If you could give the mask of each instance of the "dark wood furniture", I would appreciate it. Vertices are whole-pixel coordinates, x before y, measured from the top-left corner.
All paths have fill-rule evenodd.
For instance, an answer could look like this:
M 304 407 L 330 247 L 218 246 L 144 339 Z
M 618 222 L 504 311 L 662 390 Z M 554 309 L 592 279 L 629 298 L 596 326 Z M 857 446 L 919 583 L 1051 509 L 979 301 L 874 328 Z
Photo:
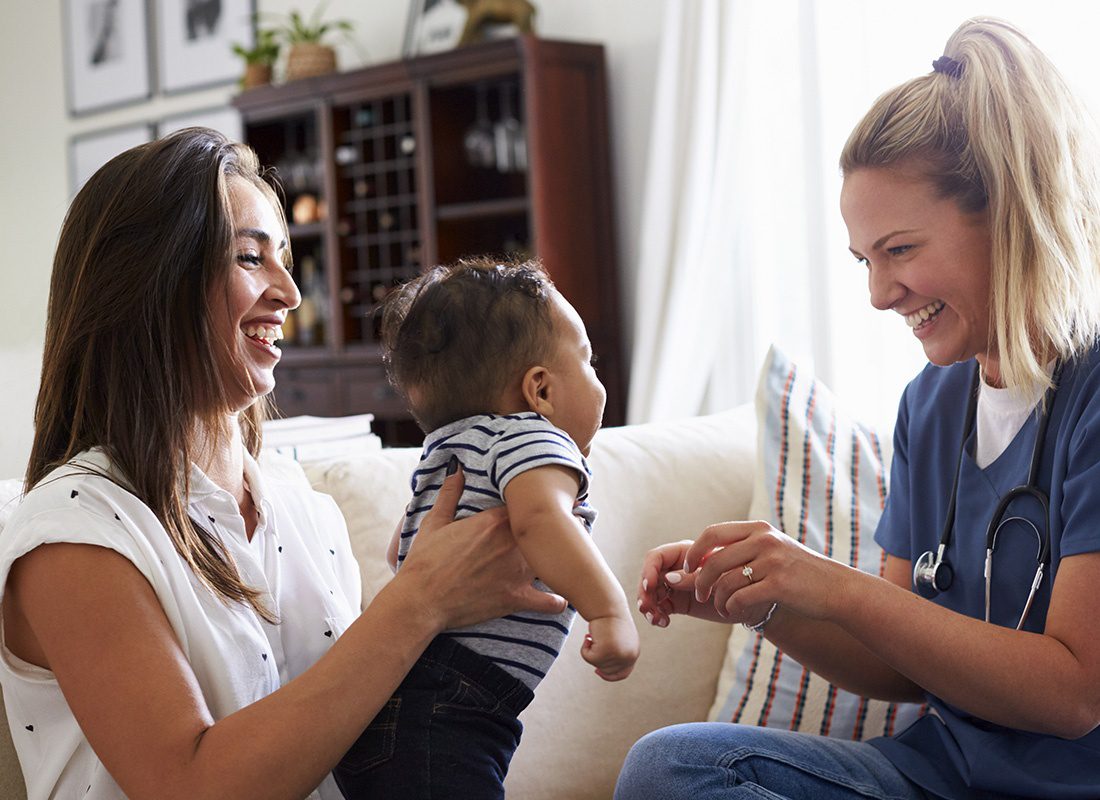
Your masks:
M 377 339 L 376 304 L 393 286 L 416 275 L 422 268 L 472 254 L 537 254 L 560 289 L 584 318 L 598 358 L 597 368 L 609 392 L 605 425 L 623 422 L 625 378 L 612 202 L 605 67 L 602 46 L 523 37 L 245 92 L 232 101 L 242 115 L 246 139 L 265 165 L 275 166 L 284 193 L 299 284 L 306 299 L 286 337 L 275 397 L 283 414 L 339 415 L 370 412 L 376 415 L 376 429 L 388 444 L 415 443 L 422 438 L 385 376 Z M 311 216 L 311 198 L 319 201 L 319 215 Z

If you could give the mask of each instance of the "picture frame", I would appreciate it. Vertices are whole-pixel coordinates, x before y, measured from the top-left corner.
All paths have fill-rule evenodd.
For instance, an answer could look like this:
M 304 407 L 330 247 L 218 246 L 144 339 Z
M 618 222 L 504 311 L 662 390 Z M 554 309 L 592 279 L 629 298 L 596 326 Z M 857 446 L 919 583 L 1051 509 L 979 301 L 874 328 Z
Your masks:
M 143 122 L 74 136 L 70 141 L 70 154 L 69 167 L 71 195 L 75 196 L 87 180 L 101 167 L 116 155 L 132 147 L 151 141 L 153 137 L 153 125 Z
M 226 135 L 230 140 L 238 142 L 242 141 L 243 133 L 243 125 L 239 111 L 226 105 L 221 107 L 205 108 L 164 117 L 157 126 L 157 137 L 162 138 L 173 132 L 184 128 L 197 126 L 212 128 Z
M 77 116 L 146 100 L 152 95 L 151 63 L 148 35 L 148 13 L 147 0 L 63 0 L 62 16 L 67 102 L 69 115 Z
M 155 0 L 158 79 L 160 90 L 167 95 L 230 83 L 239 79 L 243 70 L 242 60 L 232 52 L 232 44 L 239 44 L 249 50 L 255 43 L 255 0 Z
M 465 6 L 457 0 L 411 0 L 405 34 L 403 50 L 403 57 L 410 58 L 449 50 L 457 46 L 466 23 L 467 13 Z

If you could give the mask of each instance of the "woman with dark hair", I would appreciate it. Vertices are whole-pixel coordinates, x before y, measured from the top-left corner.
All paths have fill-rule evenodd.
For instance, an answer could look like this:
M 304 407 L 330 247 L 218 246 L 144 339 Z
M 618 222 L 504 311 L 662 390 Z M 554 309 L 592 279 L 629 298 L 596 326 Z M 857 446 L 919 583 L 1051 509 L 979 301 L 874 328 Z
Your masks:
M 125 152 L 99 170 L 75 198 L 63 226 L 54 264 L 34 443 L 26 478 L 27 494 L 0 539 L 3 626 L 0 683 L 30 798 L 340 797 L 328 772 L 382 708 L 426 645 L 442 630 L 522 610 L 560 612 L 565 601 L 532 589 L 530 573 L 516 551 L 503 510 L 452 522 L 463 478 L 451 474 L 404 567 L 360 615 L 360 582 L 341 515 L 330 498 L 263 477 L 255 462 L 284 319 L 301 299 L 292 279 L 285 218 L 251 151 L 210 130 L 193 128 Z

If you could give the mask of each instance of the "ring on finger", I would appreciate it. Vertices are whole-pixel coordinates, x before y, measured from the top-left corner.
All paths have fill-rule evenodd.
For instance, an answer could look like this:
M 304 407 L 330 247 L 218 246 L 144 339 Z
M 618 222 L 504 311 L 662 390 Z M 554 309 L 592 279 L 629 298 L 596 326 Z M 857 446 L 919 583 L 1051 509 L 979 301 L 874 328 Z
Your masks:
M 747 578 L 750 584 L 754 582 L 753 574 L 753 568 L 747 564 L 743 566 L 741 571 L 743 576 Z

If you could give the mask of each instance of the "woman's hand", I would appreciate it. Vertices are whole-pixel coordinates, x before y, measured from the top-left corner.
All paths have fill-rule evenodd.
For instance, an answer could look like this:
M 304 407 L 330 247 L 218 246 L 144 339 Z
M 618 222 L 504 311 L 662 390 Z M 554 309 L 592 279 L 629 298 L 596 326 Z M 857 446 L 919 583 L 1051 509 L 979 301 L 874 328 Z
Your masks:
M 662 545 L 648 552 L 644 559 L 638 592 L 638 609 L 653 626 L 667 627 L 673 614 L 688 615 L 704 619 L 715 620 L 721 619 L 712 606 L 694 601 L 695 575 L 685 575 L 683 568 L 687 554 L 693 543 L 690 539 Z
M 710 604 L 722 617 L 752 624 L 764 619 L 773 602 L 811 619 L 830 619 L 834 608 L 842 606 L 838 596 L 847 584 L 850 568 L 814 552 L 764 521 L 722 523 L 710 526 L 685 552 L 684 570 L 693 580 L 696 602 Z
M 505 507 L 495 508 L 455 521 L 455 512 L 464 487 L 461 468 L 445 479 L 432 509 L 426 514 L 412 546 L 394 582 L 417 583 L 417 591 L 438 619 L 441 630 L 469 625 L 520 611 L 555 614 L 565 610 L 565 598 L 535 589 L 532 583 L 535 576 L 523 558 L 511 533 Z

